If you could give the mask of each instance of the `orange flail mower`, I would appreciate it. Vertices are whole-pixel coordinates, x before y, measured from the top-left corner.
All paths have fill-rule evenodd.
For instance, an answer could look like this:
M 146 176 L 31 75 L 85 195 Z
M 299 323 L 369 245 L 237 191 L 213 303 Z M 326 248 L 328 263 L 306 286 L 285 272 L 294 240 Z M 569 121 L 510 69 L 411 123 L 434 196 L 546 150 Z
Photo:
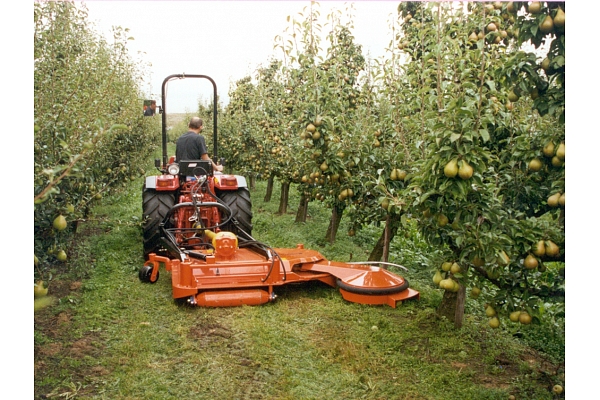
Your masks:
M 147 177 L 143 190 L 144 244 L 145 263 L 138 273 L 141 282 L 156 283 L 161 265 L 171 274 L 173 298 L 187 300 L 191 305 L 217 307 L 266 304 L 278 298 L 274 290 L 281 285 L 318 280 L 330 286 L 338 288 L 346 301 L 364 304 L 396 306 L 396 302 L 419 297 L 419 293 L 410 288 L 407 280 L 383 267 L 396 264 L 377 262 L 346 263 L 326 260 L 319 252 L 305 248 L 301 243 L 294 248 L 273 248 L 252 238 L 252 216 L 250 194 L 244 177 L 213 172 L 211 160 L 175 160 L 172 156 L 167 163 L 166 144 L 166 109 L 165 87 L 170 79 L 205 78 L 212 83 L 214 90 L 213 129 L 214 159 L 217 159 L 217 91 L 215 82 L 206 75 L 171 75 L 164 80 L 162 88 L 162 119 L 163 159 L 155 162 L 160 175 Z

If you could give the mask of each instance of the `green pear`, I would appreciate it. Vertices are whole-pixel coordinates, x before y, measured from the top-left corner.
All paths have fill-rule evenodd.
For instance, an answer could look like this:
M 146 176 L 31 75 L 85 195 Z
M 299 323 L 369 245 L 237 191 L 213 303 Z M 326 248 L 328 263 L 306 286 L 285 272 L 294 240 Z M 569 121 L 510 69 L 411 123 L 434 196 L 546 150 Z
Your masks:
M 457 159 L 453 159 L 449 162 L 448 162 L 444 168 L 444 173 L 446 177 L 451 178 L 455 178 L 458 173 L 458 161 Z

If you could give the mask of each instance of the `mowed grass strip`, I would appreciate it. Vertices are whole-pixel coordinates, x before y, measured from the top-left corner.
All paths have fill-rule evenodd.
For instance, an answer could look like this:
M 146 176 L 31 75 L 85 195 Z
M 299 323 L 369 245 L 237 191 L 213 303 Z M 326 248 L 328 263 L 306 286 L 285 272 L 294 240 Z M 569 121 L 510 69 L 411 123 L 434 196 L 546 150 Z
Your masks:
M 143 264 L 140 221 L 141 209 L 141 184 L 101 202 L 95 210 L 96 220 L 87 222 L 82 229 L 78 248 L 87 254 L 89 273 L 79 291 L 62 298 L 59 304 L 43 311 L 51 321 L 63 321 L 58 331 L 36 328 L 36 397 L 43 395 L 115 399 L 359 399 L 506 399 L 510 393 L 519 394 L 518 398 L 551 399 L 551 381 L 543 372 L 534 353 L 501 330 L 490 330 L 481 318 L 469 315 L 462 330 L 455 331 L 449 322 L 437 319 L 431 304 L 437 300 L 428 294 L 422 301 L 408 301 L 394 309 L 387 306 L 369 306 L 345 302 L 338 290 L 318 282 L 278 287 L 276 302 L 256 307 L 208 308 L 182 306 L 173 301 L 169 273 L 162 269 L 157 284 L 142 284 L 137 277 L 138 268 Z M 293 224 L 293 212 L 278 217 L 268 209 L 277 207 L 277 195 L 268 203 L 261 202 L 266 183 L 260 181 L 252 195 L 255 203 L 255 237 L 274 246 L 294 246 L 299 241 L 333 259 L 364 256 L 370 249 L 359 244 L 368 237 L 341 235 L 334 245 L 319 243 L 327 228 L 329 210 L 316 203 L 310 206 L 311 219 L 305 224 Z M 89 344 L 83 351 L 75 351 L 80 343 Z M 43 352 L 49 346 L 57 351 Z

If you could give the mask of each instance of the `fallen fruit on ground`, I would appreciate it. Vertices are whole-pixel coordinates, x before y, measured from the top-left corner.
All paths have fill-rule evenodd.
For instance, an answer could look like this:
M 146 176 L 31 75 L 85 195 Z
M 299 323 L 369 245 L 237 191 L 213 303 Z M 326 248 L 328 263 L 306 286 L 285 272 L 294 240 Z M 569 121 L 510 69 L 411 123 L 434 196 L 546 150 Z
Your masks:
M 48 288 L 44 286 L 44 282 L 40 279 L 34 286 L 34 298 L 38 298 L 46 296 L 48 292 Z
M 557 384 L 558 385 L 554 385 L 552 390 L 553 392 L 553 393 L 557 394 L 557 395 L 562 393 L 563 392 L 563 388 L 562 386 Z

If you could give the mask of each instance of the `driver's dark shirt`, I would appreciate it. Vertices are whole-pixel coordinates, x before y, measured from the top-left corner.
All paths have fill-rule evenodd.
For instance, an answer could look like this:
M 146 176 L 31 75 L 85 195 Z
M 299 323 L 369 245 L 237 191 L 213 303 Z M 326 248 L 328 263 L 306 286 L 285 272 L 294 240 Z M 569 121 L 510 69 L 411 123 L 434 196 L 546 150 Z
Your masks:
M 188 132 L 179 137 L 176 143 L 176 161 L 179 162 L 183 160 L 197 160 L 201 159 L 202 155 L 208 153 L 206 146 L 204 137 L 203 136 L 192 131 L 188 131 Z

